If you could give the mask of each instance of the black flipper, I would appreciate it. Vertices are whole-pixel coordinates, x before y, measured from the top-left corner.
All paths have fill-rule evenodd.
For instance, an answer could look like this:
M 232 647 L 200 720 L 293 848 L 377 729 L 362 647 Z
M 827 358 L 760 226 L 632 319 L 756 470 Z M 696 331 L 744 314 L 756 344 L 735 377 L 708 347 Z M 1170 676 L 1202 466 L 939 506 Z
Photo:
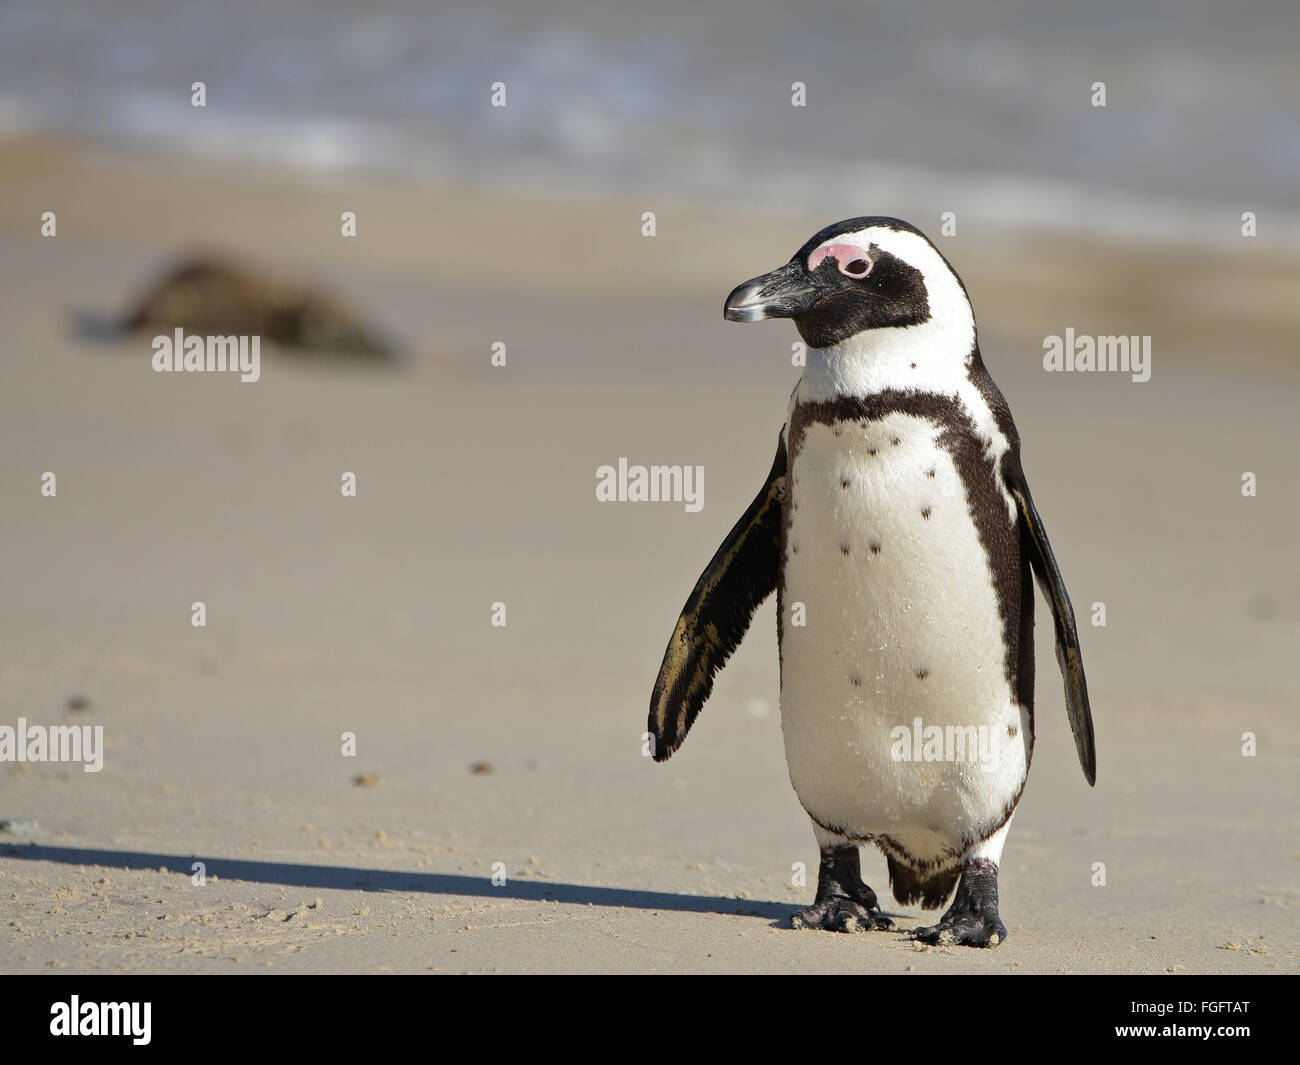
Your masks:
M 762 489 L 723 542 L 700 577 L 684 607 L 665 652 L 651 698 L 648 729 L 655 737 L 654 760 L 665 761 L 681 744 L 712 690 L 713 680 L 742 639 L 757 608 L 776 587 L 781 563 L 782 498 L 787 464 L 783 435 L 779 440 L 775 460 Z
M 1094 731 L 1074 613 L 1063 579 L 1054 557 L 1042 520 L 1035 507 L 1024 474 L 1018 467 L 1007 471 L 1006 483 L 1018 506 L 1022 529 L 1022 541 L 1041 591 L 1051 607 L 1055 626 L 1056 654 L 1064 682 L 1066 705 L 1079 759 L 1089 785 L 1095 785 L 1096 765 Z

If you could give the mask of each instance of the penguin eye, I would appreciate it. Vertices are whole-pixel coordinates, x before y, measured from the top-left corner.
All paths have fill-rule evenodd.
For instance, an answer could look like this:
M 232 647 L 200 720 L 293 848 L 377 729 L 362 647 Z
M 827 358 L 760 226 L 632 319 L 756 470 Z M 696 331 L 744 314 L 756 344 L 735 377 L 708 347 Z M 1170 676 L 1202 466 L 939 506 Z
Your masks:
M 846 242 L 820 246 L 809 255 L 807 267 L 809 271 L 816 271 L 827 258 L 833 259 L 839 272 L 851 278 L 860 279 L 870 273 L 873 263 L 867 248 L 860 245 Z

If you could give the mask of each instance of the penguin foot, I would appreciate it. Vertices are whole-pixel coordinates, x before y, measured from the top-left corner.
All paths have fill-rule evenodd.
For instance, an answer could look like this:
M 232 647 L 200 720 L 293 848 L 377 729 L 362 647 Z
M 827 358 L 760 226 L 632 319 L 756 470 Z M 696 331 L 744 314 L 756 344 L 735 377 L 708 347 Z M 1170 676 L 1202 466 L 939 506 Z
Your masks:
M 893 921 L 879 913 L 879 906 L 873 909 L 853 899 L 845 897 L 833 897 L 816 902 L 811 906 L 792 914 L 791 923 L 794 929 L 818 929 L 851 933 L 875 930 L 886 930 L 892 928 Z
M 881 914 L 876 893 L 861 880 L 859 851 L 857 845 L 845 845 L 822 848 L 817 895 L 814 904 L 793 914 L 791 924 L 794 929 L 819 929 L 849 933 L 893 928 L 893 921 Z
M 952 904 L 936 925 L 914 929 L 908 938 L 931 945 L 961 945 L 977 947 L 996 947 L 1007 938 L 1008 933 L 998 914 L 997 864 L 988 859 L 971 859 L 965 866 Z

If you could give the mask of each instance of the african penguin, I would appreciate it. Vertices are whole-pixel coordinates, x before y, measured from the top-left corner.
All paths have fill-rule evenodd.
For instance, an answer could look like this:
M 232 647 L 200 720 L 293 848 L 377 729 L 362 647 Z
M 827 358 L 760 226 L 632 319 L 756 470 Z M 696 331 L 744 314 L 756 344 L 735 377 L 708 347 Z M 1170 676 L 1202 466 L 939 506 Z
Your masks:
M 795 388 L 768 480 L 699 578 L 670 639 L 651 699 L 649 721 L 658 762 L 678 749 L 761 601 L 777 590 L 782 728 L 790 779 L 821 847 L 816 902 L 793 915 L 793 927 L 853 931 L 893 927 L 860 875 L 859 845 L 873 842 L 885 853 L 895 899 L 934 910 L 956 893 L 939 922 L 909 933 L 923 942 L 995 946 L 1008 935 L 998 913 L 997 875 L 1008 829 L 1026 780 L 1033 744 L 1033 570 L 1053 614 L 1066 706 L 1086 780 L 1095 783 L 1094 735 L 1072 606 L 1020 465 L 1018 435 L 1006 403 L 983 365 L 966 288 L 946 259 L 918 229 L 895 218 L 859 216 L 818 231 L 783 267 L 739 285 L 726 300 L 724 317 L 737 323 L 790 317 L 807 346 L 806 366 Z

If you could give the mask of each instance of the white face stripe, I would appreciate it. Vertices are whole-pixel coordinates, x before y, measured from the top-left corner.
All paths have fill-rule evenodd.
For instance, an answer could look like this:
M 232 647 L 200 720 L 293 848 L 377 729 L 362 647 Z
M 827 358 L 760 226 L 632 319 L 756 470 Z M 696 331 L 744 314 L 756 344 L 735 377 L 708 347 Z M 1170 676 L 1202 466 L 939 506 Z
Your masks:
M 955 274 L 929 242 L 917 234 L 880 227 L 870 228 L 828 239 L 810 255 L 810 260 L 823 248 L 846 244 L 864 248 L 874 245 L 921 271 L 930 311 L 930 319 L 920 325 L 867 330 L 834 347 L 824 350 L 836 357 L 822 360 L 809 359 L 808 370 L 813 370 L 816 361 L 829 378 L 819 382 L 817 372 L 804 374 L 814 392 L 824 389 L 828 395 L 864 395 L 892 388 L 954 394 L 960 379 L 966 378 L 970 356 L 976 340 L 975 322 L 969 300 Z
M 932 321 L 951 322 L 954 327 L 968 325 L 974 343 L 974 320 L 969 301 L 957 277 L 928 240 L 912 232 L 876 226 L 829 238 L 811 252 L 808 258 L 811 269 L 827 255 L 832 247 L 839 245 L 858 248 L 863 255 L 868 255 L 872 244 L 921 271 L 929 300 Z
M 996 476 L 1013 521 L 1017 506 L 1001 480 L 1000 459 L 1010 446 L 982 394 L 970 379 L 969 367 L 976 340 L 975 322 L 970 302 L 954 272 L 926 239 L 912 232 L 875 226 L 829 238 L 810 253 L 810 262 L 820 250 L 839 244 L 866 249 L 872 244 L 921 271 L 926 289 L 931 319 L 919 325 L 868 329 L 829 349 L 808 348 L 805 368 L 791 403 L 827 401 L 842 397 L 867 396 L 886 391 L 924 392 L 954 397 L 963 404 L 985 445 L 987 456 L 998 463 Z

